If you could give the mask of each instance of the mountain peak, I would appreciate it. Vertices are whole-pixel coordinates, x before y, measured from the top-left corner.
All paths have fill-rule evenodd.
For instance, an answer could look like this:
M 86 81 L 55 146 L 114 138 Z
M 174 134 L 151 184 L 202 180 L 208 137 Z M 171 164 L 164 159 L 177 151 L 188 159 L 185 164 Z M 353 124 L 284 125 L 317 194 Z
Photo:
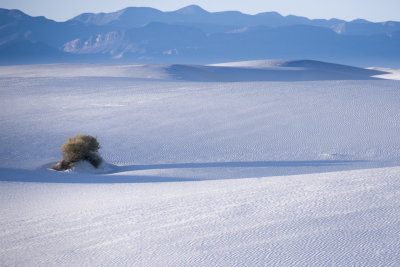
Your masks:
M 194 14 L 205 13 L 209 13 L 198 5 L 190 5 L 176 11 L 177 13 L 182 14 Z
M 280 18 L 284 17 L 279 13 L 274 11 L 270 11 L 268 12 L 264 12 L 256 14 L 256 16 L 266 16 Z
M 350 21 L 354 23 L 360 23 L 358 24 L 365 23 L 371 23 L 367 20 L 363 19 L 357 19 Z
M 150 7 L 127 7 L 123 9 L 116 12 L 122 13 L 137 12 L 137 11 L 144 12 L 160 12 L 161 14 L 161 11 L 157 9 Z
M 10 19 L 20 19 L 29 18 L 31 17 L 21 11 L 16 9 L 10 9 L 12 10 L 1 8 L 0 9 L 0 21 L 5 20 L 3 19 L 7 17 Z

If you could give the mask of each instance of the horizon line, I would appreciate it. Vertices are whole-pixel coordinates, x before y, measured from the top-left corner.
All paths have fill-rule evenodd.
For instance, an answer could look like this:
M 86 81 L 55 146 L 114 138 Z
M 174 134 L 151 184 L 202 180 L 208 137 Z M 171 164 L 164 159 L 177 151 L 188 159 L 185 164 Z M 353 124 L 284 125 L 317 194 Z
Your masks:
M 16 10 L 21 12 L 29 16 L 34 17 L 44 17 L 49 20 L 52 20 L 56 22 L 65 22 L 83 14 L 107 14 L 119 12 L 126 9 L 131 8 L 147 8 L 157 10 L 164 13 L 169 13 L 176 12 L 183 9 L 193 7 L 198 8 L 206 12 L 211 14 L 229 12 L 236 12 L 245 15 L 252 16 L 256 16 L 261 14 L 270 13 L 275 13 L 283 17 L 288 17 L 292 16 L 296 17 L 303 18 L 310 20 L 327 20 L 325 21 L 334 20 L 340 20 L 345 22 L 364 21 L 374 23 L 399 22 L 400 20 L 393 20 L 377 21 L 369 19 L 363 18 L 357 18 L 350 20 L 337 17 L 324 18 L 316 17 L 311 17 L 293 14 L 284 14 L 278 11 L 264 11 L 256 13 L 248 13 L 238 10 L 225 10 L 211 11 L 204 8 L 199 5 L 195 4 L 191 4 L 177 9 L 170 10 L 166 10 L 150 6 L 139 6 L 141 5 L 133 6 L 129 6 L 112 11 L 107 12 L 105 11 L 95 12 L 85 11 L 71 17 L 65 20 L 59 20 L 49 17 L 45 15 L 39 15 L 31 14 L 27 11 L 20 8 L 6 8 L 0 7 L 0 9 L 12 10 Z

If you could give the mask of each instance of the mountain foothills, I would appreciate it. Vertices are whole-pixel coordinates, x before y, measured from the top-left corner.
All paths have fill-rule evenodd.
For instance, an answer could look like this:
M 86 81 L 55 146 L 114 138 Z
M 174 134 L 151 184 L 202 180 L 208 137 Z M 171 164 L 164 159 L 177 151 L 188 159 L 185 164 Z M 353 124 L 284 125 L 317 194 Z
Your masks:
M 274 12 L 270 12 L 248 15 L 236 11 L 216 12 L 209 12 L 197 6 L 190 6 L 171 12 L 163 12 L 156 9 L 143 7 L 130 7 L 116 12 L 95 14 L 89 13 L 82 14 L 65 22 L 57 22 L 41 17 L 32 17 L 18 10 L 0 9 L 0 64 L 52 63 L 57 62 L 126 62 L 195 63 L 199 64 L 271 58 L 289 59 L 294 58 L 304 58 L 364 66 L 375 66 L 400 67 L 400 22 L 387 22 L 375 23 L 364 20 L 345 21 L 336 19 L 325 20 L 321 19 L 312 20 L 296 16 L 283 16 Z

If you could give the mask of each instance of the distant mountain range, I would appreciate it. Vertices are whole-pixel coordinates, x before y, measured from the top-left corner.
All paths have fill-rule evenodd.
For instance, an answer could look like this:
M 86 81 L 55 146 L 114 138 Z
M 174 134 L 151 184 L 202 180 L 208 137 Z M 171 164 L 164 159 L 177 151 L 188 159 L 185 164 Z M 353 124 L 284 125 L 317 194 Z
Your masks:
M 236 11 L 216 12 L 209 12 L 197 6 L 192 5 L 172 12 L 163 12 L 153 8 L 137 7 L 130 7 L 116 12 L 95 14 L 85 13 L 64 22 L 57 22 L 41 17 L 32 17 L 18 10 L 0 9 L 0 64 L 52 63 L 57 62 L 148 62 L 171 63 L 194 63 L 199 64 L 258 59 L 282 59 L 303 58 L 362 66 L 375 66 L 400 67 L 400 22 L 391 21 L 379 23 L 375 23 L 364 20 L 345 21 L 336 19 L 325 20 L 321 19 L 313 20 L 296 16 L 283 16 L 274 12 L 261 13 L 256 15 L 248 15 Z

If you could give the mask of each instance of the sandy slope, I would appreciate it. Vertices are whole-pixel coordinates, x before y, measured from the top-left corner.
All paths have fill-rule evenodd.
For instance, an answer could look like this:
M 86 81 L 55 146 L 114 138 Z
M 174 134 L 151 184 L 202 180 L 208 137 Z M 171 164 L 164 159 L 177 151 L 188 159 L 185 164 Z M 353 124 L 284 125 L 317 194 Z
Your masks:
M 232 63 L 228 66 L 136 65 L 51 65 L 0 67 L 0 249 L 0 262 L 4 265 L 134 265 L 138 266 L 183 265 L 208 266 L 234 265 L 323 266 L 330 265 L 395 266 L 399 261 L 400 171 L 399 167 L 400 151 L 400 81 L 372 79 L 374 72 L 306 61 L 275 62 Z M 96 174 L 84 172 L 60 173 L 47 170 L 45 166 L 61 158 L 60 148 L 67 138 L 76 133 L 84 133 L 97 136 L 102 146 L 101 153 L 110 164 Z M 358 77 L 362 80 L 345 80 L 350 77 Z
M 90 184 L 0 183 L 0 207 L 2 214 L 0 221 L 0 258 L 3 265 L 66 265 L 70 266 L 105 265 L 156 266 L 269 266 L 273 265 L 282 266 L 396 266 L 400 261 L 398 250 L 400 243 L 400 168 L 390 168 L 308 175 L 233 180 L 132 184 Z
M 399 133 L 400 115 L 399 81 L 364 81 L 264 82 L 217 83 L 143 80 L 131 78 L 109 77 L 19 77 L 0 78 L 0 122 L 3 128 L 0 133 L 1 157 L 0 167 L 23 168 L 36 168 L 60 159 L 60 148 L 68 136 L 78 133 L 92 134 L 98 137 L 102 148 L 101 153 L 109 163 L 126 165 L 147 165 L 152 164 L 275 161 L 362 160 L 383 161 L 399 159 L 400 147 Z
M 57 77 L 61 78 L 82 77 L 108 77 L 133 78 L 151 80 L 175 80 L 205 82 L 233 82 L 256 81 L 313 81 L 336 80 L 371 80 L 380 78 L 398 80 L 397 71 L 385 68 L 372 68 L 366 69 L 311 60 L 257 60 L 253 61 L 232 62 L 208 65 L 156 64 L 60 64 L 36 65 L 34 69 L 30 65 L 24 66 L 0 66 L 0 77 L 31 77 L 35 78 L 40 77 Z

